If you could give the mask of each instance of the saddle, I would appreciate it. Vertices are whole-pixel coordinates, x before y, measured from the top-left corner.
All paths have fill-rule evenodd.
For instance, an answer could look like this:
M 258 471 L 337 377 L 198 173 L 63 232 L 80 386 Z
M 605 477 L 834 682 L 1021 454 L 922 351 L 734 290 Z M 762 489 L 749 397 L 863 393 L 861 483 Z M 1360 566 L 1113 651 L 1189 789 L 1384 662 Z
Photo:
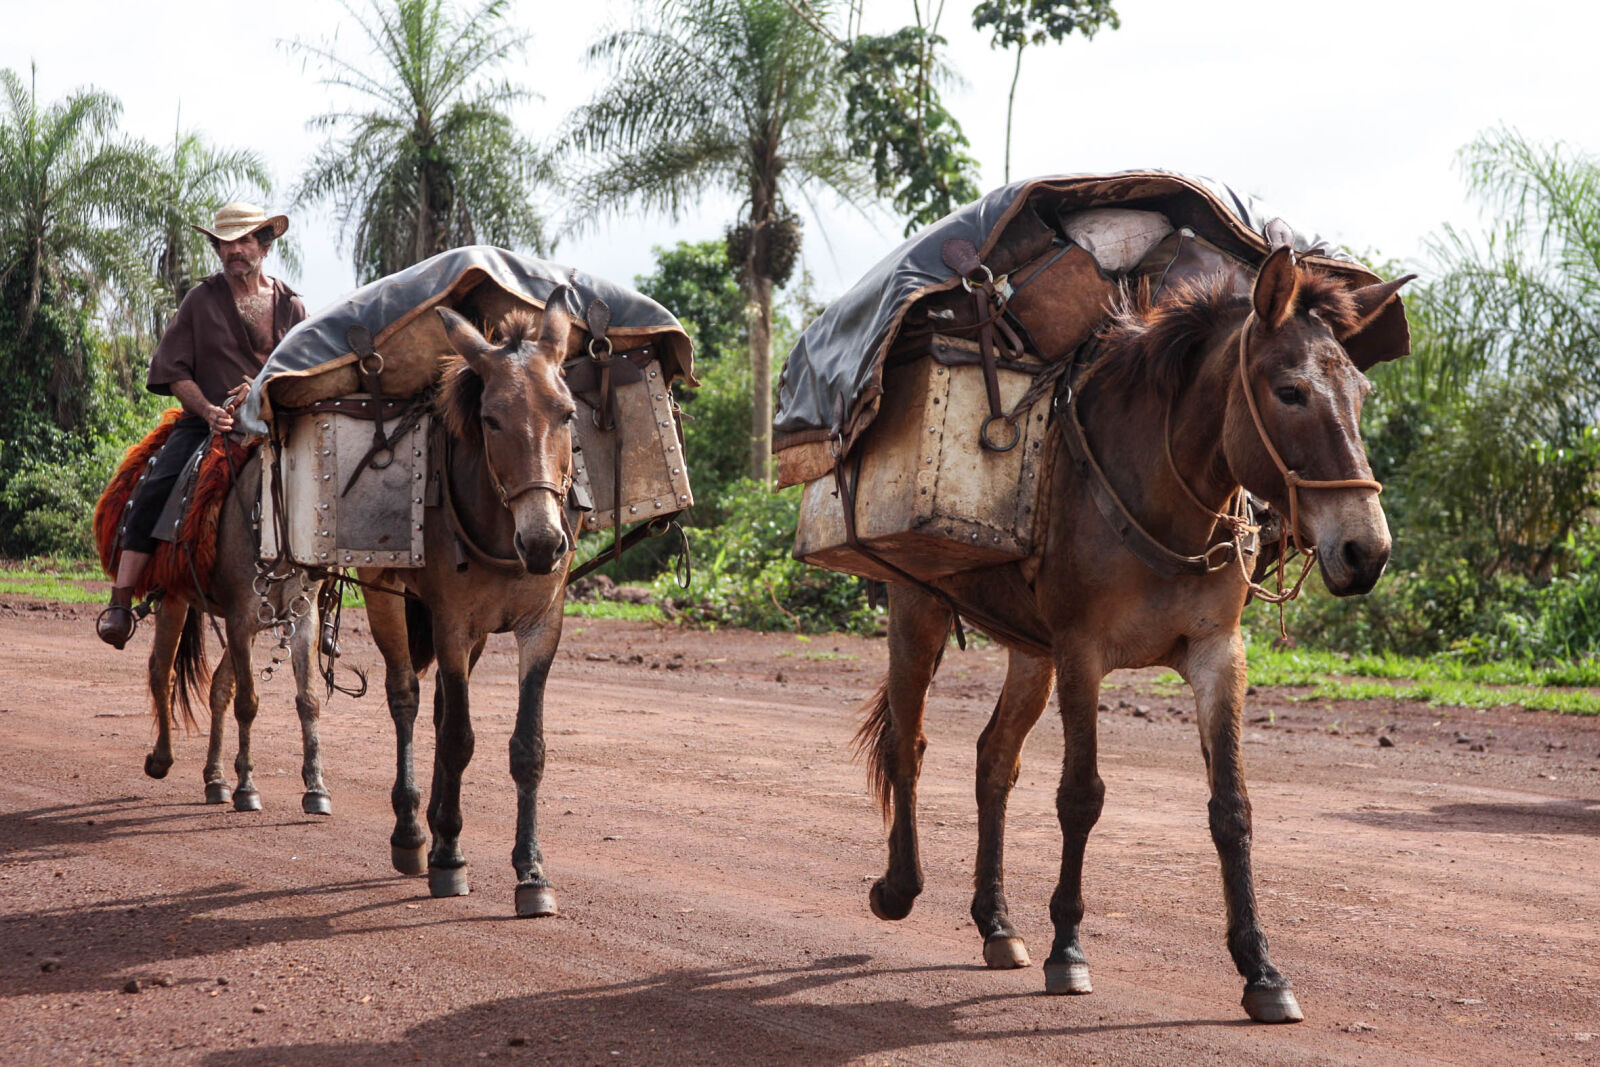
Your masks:
M 140 600 L 156 589 L 186 596 L 201 596 L 209 586 L 216 559 L 220 513 L 237 473 L 254 453 L 256 445 L 239 443 L 224 436 L 211 438 L 198 464 L 193 464 L 177 482 L 164 510 L 161 529 L 172 529 L 165 522 L 172 515 L 176 532 L 173 540 L 162 540 L 135 588 L 134 597 Z M 153 460 L 165 444 L 183 411 L 176 408 L 166 411 L 158 425 L 127 452 L 97 503 L 92 527 L 101 564 L 108 577 L 115 577 L 125 518 L 138 487 Z

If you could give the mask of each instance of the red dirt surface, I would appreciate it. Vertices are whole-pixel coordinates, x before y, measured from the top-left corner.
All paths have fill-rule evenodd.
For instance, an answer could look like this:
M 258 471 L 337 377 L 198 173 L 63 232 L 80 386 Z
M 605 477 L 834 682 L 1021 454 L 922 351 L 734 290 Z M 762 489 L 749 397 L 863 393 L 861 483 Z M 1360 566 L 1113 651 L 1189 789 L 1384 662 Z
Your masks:
M 1300 702 L 1281 689 L 1252 697 L 1245 750 L 1255 812 L 1257 885 L 1275 961 L 1293 981 L 1309 1020 L 1291 1028 L 1249 1025 L 1223 941 L 1224 919 L 1190 699 L 1143 675 L 1114 675 L 1100 720 L 1106 811 L 1089 845 L 1085 886 L 1093 996 L 1045 998 L 1039 965 L 1050 946 L 1047 907 L 1060 848 L 1052 807 L 1061 738 L 1050 714 L 1030 742 L 1010 809 L 1007 892 L 1036 966 L 990 973 L 967 914 L 975 837 L 974 744 L 997 692 L 1004 658 L 994 649 L 950 653 L 931 696 L 921 810 L 927 890 L 905 922 L 881 923 L 868 913 L 865 891 L 885 865 L 881 823 L 849 750 L 855 712 L 886 662 L 881 640 L 691 631 L 572 619 L 550 686 L 542 840 L 563 913 L 552 919 L 512 919 L 513 794 L 505 748 L 513 713 L 515 656 L 508 640 L 493 640 L 474 680 L 477 753 L 463 793 L 473 895 L 439 901 L 388 866 L 392 733 L 381 695 L 327 702 L 322 731 L 334 817 L 300 814 L 299 739 L 287 670 L 263 686 L 255 747 L 262 813 L 201 804 L 204 737 L 180 739 L 177 767 L 159 783 L 140 773 L 151 735 L 142 675 L 147 633 L 119 655 L 92 638 L 93 610 L 11 599 L 0 612 L 0 1061 L 7 1063 L 319 1064 L 458 1063 L 1115 1063 L 1544 1063 L 1600 1061 L 1600 722 L 1506 709 L 1476 712 L 1403 704 Z M 376 668 L 376 656 L 355 615 L 344 662 Z M 419 729 L 418 779 L 427 782 L 433 749 Z

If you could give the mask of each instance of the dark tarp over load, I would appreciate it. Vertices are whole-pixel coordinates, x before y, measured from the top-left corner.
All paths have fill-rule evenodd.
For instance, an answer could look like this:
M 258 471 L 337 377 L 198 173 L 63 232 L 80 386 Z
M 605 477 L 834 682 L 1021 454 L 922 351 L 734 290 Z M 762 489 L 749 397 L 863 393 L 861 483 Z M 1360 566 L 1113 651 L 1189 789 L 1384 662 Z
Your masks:
M 1174 228 L 1188 228 L 1224 252 L 1250 264 L 1259 263 L 1275 244 L 1286 240 L 1314 266 L 1349 277 L 1353 286 L 1380 280 L 1341 250 L 1328 248 L 1321 237 L 1294 232 L 1253 199 L 1209 179 L 1151 170 L 1102 175 L 1080 174 L 1024 180 L 1000 188 L 916 234 L 877 264 L 808 326 L 783 367 L 774 426 L 774 451 L 800 447 L 815 454 L 793 464 L 780 464 L 781 482 L 805 481 L 825 473 L 825 444 L 838 435 L 845 453 L 871 423 L 879 407 L 885 359 L 913 305 L 930 294 L 957 287 L 961 280 L 940 253 L 946 240 L 969 240 L 986 265 L 1011 228 L 1042 223 L 1054 229 L 1063 215 L 1100 206 L 1137 209 L 1165 214 Z M 1395 301 L 1359 339 L 1383 350 L 1376 359 L 1396 358 L 1409 350 L 1409 335 L 1400 301 Z M 996 276 L 1012 265 L 995 266 Z
M 692 345 L 675 316 L 641 293 L 548 261 L 480 244 L 451 250 L 364 286 L 294 327 L 283 339 L 255 379 L 242 411 L 241 423 L 249 432 L 266 433 L 272 405 L 299 406 L 313 400 L 363 391 L 346 335 L 350 325 L 365 326 L 384 360 L 385 394 L 404 397 L 420 391 L 434 380 L 439 355 L 452 352 L 437 315 L 424 314 L 436 305 L 450 306 L 491 325 L 507 312 L 520 308 L 542 310 L 550 292 L 565 284 L 577 298 L 567 307 L 582 326 L 585 308 L 597 297 L 611 308 L 610 341 L 618 353 L 652 342 L 658 344 L 666 380 L 682 379 L 693 386 Z

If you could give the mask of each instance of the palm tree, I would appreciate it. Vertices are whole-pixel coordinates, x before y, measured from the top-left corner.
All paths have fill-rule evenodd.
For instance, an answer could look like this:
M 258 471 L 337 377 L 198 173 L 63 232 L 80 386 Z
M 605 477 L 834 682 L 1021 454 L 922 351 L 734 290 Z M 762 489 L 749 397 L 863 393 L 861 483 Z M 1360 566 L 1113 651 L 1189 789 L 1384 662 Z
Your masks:
M 539 176 L 536 150 L 518 135 L 504 109 L 529 94 L 507 82 L 489 80 L 489 72 L 522 48 L 528 38 L 503 29 L 507 0 L 490 0 L 463 17 L 444 0 L 372 0 L 366 14 L 344 5 L 371 46 L 358 60 L 343 58 L 329 46 L 295 42 L 291 47 L 326 68 L 323 84 L 353 91 L 369 103 L 368 109 L 329 112 L 310 121 L 308 128 L 338 132 L 323 145 L 300 180 L 294 199 L 302 203 L 331 201 L 343 235 L 351 235 L 354 267 L 362 281 L 372 280 L 459 245 L 481 242 L 538 250 L 545 244 L 541 221 L 529 198 Z M 366 68 L 374 57 L 381 69 L 371 74 Z
M 770 466 L 771 402 L 771 340 L 774 291 L 791 272 L 799 242 L 798 218 L 786 206 L 786 196 L 825 186 L 850 201 L 866 189 L 860 166 L 849 157 L 845 125 L 846 106 L 832 46 L 783 0 L 669 0 L 641 10 L 634 26 L 607 34 L 588 49 L 589 60 L 610 63 L 614 80 L 591 101 L 570 115 L 559 149 L 572 157 L 588 154 L 593 166 L 574 183 L 580 222 L 623 210 L 655 210 L 676 219 L 711 189 L 727 190 L 743 199 L 738 222 L 729 230 L 729 246 L 748 305 L 748 348 L 753 392 L 751 476 L 765 480 Z
M 148 288 L 148 272 L 139 253 L 139 236 L 150 221 L 149 175 L 154 167 L 148 148 L 114 138 L 121 105 L 108 94 L 90 89 L 77 91 L 60 101 L 42 107 L 37 96 L 35 69 L 29 83 L 9 69 L 0 70 L 0 290 L 18 305 L 8 309 L 15 323 L 14 353 L 34 365 L 6 368 L 6 373 L 45 374 L 45 391 L 57 424 L 70 427 L 81 411 L 88 353 L 76 345 L 31 345 L 42 305 L 49 301 L 68 301 L 93 309 L 99 297 L 110 294 L 135 302 Z

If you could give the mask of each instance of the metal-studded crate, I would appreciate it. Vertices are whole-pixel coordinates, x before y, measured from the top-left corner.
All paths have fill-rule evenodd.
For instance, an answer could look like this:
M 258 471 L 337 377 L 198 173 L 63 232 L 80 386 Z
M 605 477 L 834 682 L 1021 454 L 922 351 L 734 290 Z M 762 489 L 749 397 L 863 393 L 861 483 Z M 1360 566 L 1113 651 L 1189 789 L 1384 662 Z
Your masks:
M 615 461 L 618 448 L 618 434 L 603 429 L 591 395 L 579 394 L 577 398 L 576 441 L 588 479 L 594 510 L 586 515 L 585 527 L 604 530 L 615 525 L 625 526 L 689 508 L 693 501 L 674 402 L 657 361 L 646 362 L 641 380 L 614 386 L 622 447 L 620 517 L 614 508 Z
M 897 567 L 924 581 L 1025 558 L 1033 553 L 1037 501 L 1050 398 L 1043 395 L 1018 421 L 1016 446 L 1002 453 L 983 448 L 978 435 L 989 413 L 981 365 L 940 362 L 975 346 L 958 339 L 935 337 L 931 357 L 892 367 L 885 374 L 882 408 L 856 448 L 860 452 L 859 476 L 852 475 L 857 540 Z M 802 497 L 793 556 L 815 565 L 878 580 L 903 580 L 848 543 L 841 501 L 832 474 L 807 483 Z M 1009 411 L 1020 401 L 1034 380 L 1029 374 L 1003 368 L 997 370 L 1003 407 Z M 847 472 L 858 468 L 847 458 Z
M 430 419 L 424 412 L 396 444 L 385 467 L 369 464 L 356 475 L 374 442 L 373 420 L 340 412 L 340 406 L 361 407 L 370 399 L 360 394 L 319 402 L 315 408 L 281 420 L 276 437 L 277 455 L 271 440 L 263 447 L 265 462 L 261 493 L 261 558 L 267 561 L 278 558 L 280 529 L 287 532 L 287 556 L 297 564 L 328 567 L 371 566 L 411 568 L 424 566 L 423 533 L 424 495 Z M 281 477 L 285 522 L 277 518 L 273 478 Z M 384 428 L 392 435 L 395 422 L 391 417 Z

